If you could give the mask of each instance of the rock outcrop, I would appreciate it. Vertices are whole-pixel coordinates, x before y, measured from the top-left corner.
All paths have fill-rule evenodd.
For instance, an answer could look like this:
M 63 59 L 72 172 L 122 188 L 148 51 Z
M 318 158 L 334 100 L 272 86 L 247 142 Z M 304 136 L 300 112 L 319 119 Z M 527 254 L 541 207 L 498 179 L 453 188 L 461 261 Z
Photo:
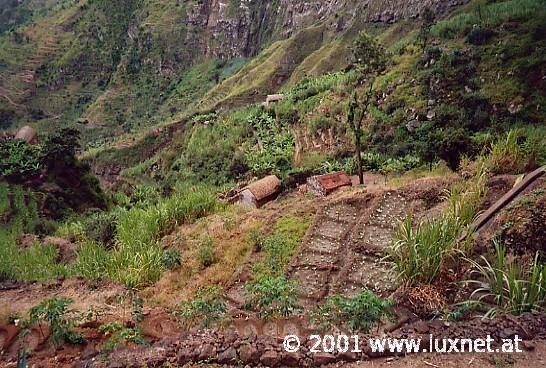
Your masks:
M 187 34 L 187 43 L 197 45 L 204 55 L 225 58 L 256 55 L 268 42 L 289 37 L 297 31 L 322 21 L 327 23 L 329 32 L 337 33 L 342 32 L 352 27 L 355 23 L 374 22 L 393 23 L 403 19 L 418 18 L 427 6 L 437 13 L 444 13 L 470 0 L 391 0 L 387 1 L 379 0 L 330 0 L 310 2 L 306 1 L 278 0 L 255 1 L 247 0 L 207 0 L 187 7 L 187 22 L 195 31 Z

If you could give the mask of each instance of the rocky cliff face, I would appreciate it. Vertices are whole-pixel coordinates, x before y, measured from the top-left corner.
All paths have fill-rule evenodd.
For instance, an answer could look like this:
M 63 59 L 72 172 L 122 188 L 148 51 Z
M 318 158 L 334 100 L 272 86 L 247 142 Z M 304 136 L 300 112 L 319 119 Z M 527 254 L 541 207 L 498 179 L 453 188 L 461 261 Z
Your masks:
M 403 19 L 417 18 L 427 6 L 441 14 L 470 0 L 165 0 L 129 1 L 89 0 L 85 2 L 67 3 L 66 7 L 56 7 L 36 18 L 13 35 L 3 34 L 0 40 L 15 52 L 16 58 L 8 52 L 0 53 L 0 100 L 21 117 L 33 115 L 25 106 L 32 106 L 38 118 L 59 116 L 68 121 L 83 117 L 95 122 L 94 126 L 115 126 L 121 123 L 139 124 L 152 118 L 163 119 L 158 113 L 171 114 L 187 110 L 189 103 L 182 98 L 190 92 L 193 100 L 203 97 L 213 105 L 232 93 L 224 88 L 217 94 L 205 95 L 207 90 L 235 73 L 238 67 L 220 71 L 222 63 L 218 60 L 218 70 L 209 70 L 210 78 L 201 70 L 188 76 L 192 69 L 215 59 L 230 59 L 256 56 L 273 42 L 298 34 L 291 41 L 246 68 L 255 69 L 253 74 L 243 75 L 236 87 L 245 93 L 258 96 L 272 92 L 285 82 L 304 59 L 327 44 L 335 36 L 361 29 L 366 22 L 393 23 Z M 333 58 L 344 59 L 343 50 L 335 50 Z M 261 85 L 251 86 L 251 81 L 262 78 Z M 39 0 L 45 4 L 54 5 L 57 0 Z M 321 72 L 327 72 L 343 66 L 336 65 Z M 49 103 L 55 96 L 59 103 Z M 266 58 L 262 68 L 257 67 Z
M 425 8 L 429 7 L 437 13 L 442 14 L 470 0 L 332 0 L 319 1 L 267 0 L 262 1 L 250 0 L 206 0 L 200 5 L 196 3 L 187 9 L 188 21 L 198 32 L 190 36 L 190 42 L 199 45 L 205 55 L 217 57 L 253 56 L 269 41 L 286 38 L 295 32 L 318 22 L 326 22 L 330 31 L 334 33 L 344 32 L 358 22 L 376 22 L 393 23 L 403 19 L 418 18 Z

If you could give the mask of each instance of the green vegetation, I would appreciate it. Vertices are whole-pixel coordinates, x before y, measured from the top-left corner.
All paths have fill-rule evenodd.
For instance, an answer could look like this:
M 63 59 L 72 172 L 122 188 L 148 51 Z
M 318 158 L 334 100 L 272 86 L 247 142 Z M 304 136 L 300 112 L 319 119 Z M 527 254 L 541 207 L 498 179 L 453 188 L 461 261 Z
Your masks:
M 415 224 L 412 214 L 407 215 L 406 219 L 397 226 L 393 239 L 393 247 L 387 258 L 394 264 L 394 268 L 401 282 L 411 285 L 422 283 L 430 283 L 434 281 L 446 259 L 465 251 L 468 238 L 461 244 L 456 243 L 464 231 L 470 231 L 469 227 L 475 218 L 480 202 L 485 190 L 485 175 L 482 171 L 473 179 L 465 183 L 454 186 L 448 194 L 449 209 L 437 219 L 429 220 L 422 220 Z
M 75 311 L 67 308 L 74 302 L 72 300 L 64 298 L 52 298 L 44 301 L 31 309 L 29 321 L 25 322 L 26 326 L 35 325 L 40 325 L 47 323 L 49 328 L 51 341 L 57 346 L 59 346 L 66 342 L 73 344 L 80 344 L 85 342 L 82 336 L 72 331 L 78 319 Z
M 0 185 L 0 215 L 3 220 L 0 224 L 0 280 L 38 280 L 43 281 L 53 278 L 67 275 L 68 271 L 64 265 L 57 262 L 58 251 L 54 246 L 35 242 L 25 249 L 20 249 L 16 243 L 20 234 L 38 231 L 43 226 L 43 222 L 39 217 L 37 204 L 31 192 L 20 186 L 11 186 L 3 181 Z
M 22 182 L 29 178 L 31 178 L 38 174 L 42 166 L 41 153 L 41 147 L 28 144 L 24 141 L 20 140 L 8 140 L 6 141 L 0 141 L 0 177 L 6 178 L 6 180 Z
M 363 125 L 364 121 L 367 117 L 372 101 L 375 79 L 379 73 L 385 69 L 387 61 L 387 56 L 382 46 L 369 36 L 363 33 L 361 33 L 354 42 L 353 51 L 354 63 L 359 73 L 362 73 L 362 78 L 368 78 L 369 89 L 361 101 L 355 89 L 352 100 L 348 106 L 347 119 L 347 123 L 353 133 L 355 144 L 357 169 L 360 185 L 364 184 L 361 151 L 362 153 L 362 141 L 364 134 Z
M 124 2 L 67 0 L 41 3 L 32 13 L 28 1 L 0 8 L 0 99 L 9 103 L 0 109 L 0 130 L 29 124 L 38 127 L 40 143 L 33 145 L 11 139 L 10 134 L 0 136 L 0 280 L 46 280 L 77 275 L 89 279 L 110 279 L 131 289 L 132 322 L 142 322 L 143 300 L 136 293 L 150 293 L 153 286 L 161 290 L 157 302 L 197 296 L 179 306 L 178 316 L 185 326 L 211 327 L 226 322 L 226 295 L 222 289 L 203 285 L 225 285 L 237 267 L 252 259 L 250 280 L 244 287 L 247 307 L 263 318 L 286 317 L 303 311 L 297 302 L 298 284 L 285 275 L 312 219 L 305 211 L 279 215 L 273 224 L 217 202 L 217 194 L 271 173 L 283 179 L 283 189 L 293 189 L 311 175 L 341 171 L 354 175 L 370 170 L 388 177 L 414 171 L 401 179 L 459 171 L 467 181 L 454 185 L 446 195 L 447 209 L 438 218 L 417 220 L 411 214 L 395 228 L 392 249 L 387 256 L 404 287 L 435 283 L 444 270 L 469 255 L 469 237 L 458 243 L 477 215 L 488 175 L 524 173 L 546 164 L 545 92 L 546 12 L 543 0 L 473 1 L 436 20 L 430 9 L 423 9 L 420 25 L 411 20 L 388 24 L 364 24 L 343 12 L 287 34 L 276 21 L 277 2 L 248 2 L 250 19 L 261 25 L 250 24 L 244 47 L 236 36 L 207 27 L 210 7 L 204 3 L 131 0 Z M 546 270 L 537 256 L 531 266 L 511 262 L 499 244 L 495 262 L 486 257 L 471 263 L 482 285 L 473 293 L 483 301 L 493 300 L 497 308 L 516 314 L 543 309 L 546 295 Z M 351 298 L 334 295 L 312 313 L 318 327 L 342 326 L 356 332 L 367 332 L 390 314 L 391 301 L 379 298 L 367 290 Z M 55 342 L 78 342 L 68 300 L 47 301 L 34 309 L 32 323 L 56 323 Z M 99 331 L 110 337 L 105 347 L 109 351 L 119 344 L 146 344 L 140 328 L 107 323 Z M 44 234 L 64 237 L 74 245 L 76 257 L 67 261 L 55 246 L 43 243 Z M 232 0 L 216 26 L 240 23 L 241 2 Z M 262 105 L 266 95 L 282 92 L 285 99 L 267 107 Z M 457 319 L 469 311 L 465 306 L 445 314 L 447 319 Z M 221 226 L 197 220 L 219 212 Z M 99 173 L 111 192 L 104 192 L 91 172 Z
M 518 128 L 510 130 L 508 133 L 491 144 L 490 148 L 481 155 L 472 163 L 468 163 L 467 168 L 473 172 L 476 166 L 482 165 L 490 172 L 495 174 L 516 173 L 524 173 L 546 164 L 546 129 L 542 127 L 527 127 L 525 128 Z
M 527 19 L 540 13 L 544 14 L 546 12 L 543 0 L 513 0 L 509 1 L 488 3 L 487 5 L 475 4 L 469 11 L 453 17 L 448 20 L 440 22 L 436 25 L 432 27 L 432 34 L 436 36 L 449 37 L 463 36 L 468 34 L 474 25 L 478 25 L 481 27 L 495 27 L 505 22 L 515 21 Z
M 276 276 L 269 274 L 260 274 L 254 280 L 245 284 L 245 296 L 246 294 L 245 306 L 249 309 L 255 310 L 260 318 L 267 319 L 274 317 L 288 317 L 296 313 L 303 311 L 303 307 L 297 304 L 297 290 L 298 286 L 297 282 L 288 280 L 285 275 Z
M 216 260 L 214 254 L 216 247 L 212 238 L 210 237 L 205 237 L 202 241 L 199 248 L 198 255 L 199 261 L 202 268 L 206 268 L 212 265 Z
M 35 202 L 31 200 L 27 203 L 25 192 L 19 187 L 14 187 L 13 196 L 15 212 L 10 222 L 0 227 L 0 238 L 3 244 L 0 248 L 0 275 L 3 280 L 38 280 L 43 281 L 61 276 L 76 275 L 94 279 L 106 277 L 123 283 L 132 288 L 139 288 L 159 280 L 162 269 L 175 267 L 180 264 L 180 255 L 171 251 L 164 252 L 158 241 L 178 225 L 192 222 L 215 211 L 219 206 L 213 194 L 206 190 L 188 189 L 179 191 L 155 204 L 127 209 L 117 208 L 110 213 L 98 213 L 91 217 L 86 218 L 83 225 L 79 222 L 64 225 L 66 235 L 75 236 L 80 243 L 77 252 L 77 259 L 69 265 L 58 262 L 58 249 L 53 246 L 36 242 L 26 249 L 18 250 L 17 236 L 24 231 L 31 232 L 35 230 L 39 220 Z M 7 207 L 5 199 L 8 198 L 8 186 L 2 182 L 0 186 L 0 197 L 4 198 L 0 207 Z M 116 246 L 110 250 L 104 248 L 112 245 Z M 113 218 L 117 220 L 113 223 L 107 222 Z
M 385 317 L 391 319 L 393 316 L 389 309 L 395 302 L 389 299 L 381 299 L 368 290 L 366 290 L 351 298 L 344 297 L 340 295 L 336 295 L 328 297 L 323 305 L 317 307 L 312 311 L 311 318 L 313 324 L 322 331 L 327 331 L 334 327 L 344 327 L 355 333 L 367 333 L 378 323 Z
M 140 288 L 158 280 L 163 267 L 164 253 L 158 241 L 180 224 L 190 223 L 215 211 L 219 206 L 214 196 L 206 190 L 189 189 L 182 192 L 178 192 L 154 205 L 144 208 L 135 207 L 128 210 L 121 211 L 118 218 L 115 240 L 116 248 L 111 251 L 105 250 L 102 246 L 89 242 L 84 243 L 78 253 L 78 258 L 72 267 L 75 274 L 90 278 L 98 278 L 107 277 L 123 283 L 132 288 Z
M 494 242 L 496 254 L 492 262 L 484 256 L 478 261 L 468 259 L 473 268 L 473 275 L 478 277 L 467 282 L 478 286 L 471 295 L 478 296 L 480 301 L 492 298 L 498 307 L 507 312 L 518 315 L 526 312 L 537 311 L 543 311 L 546 306 L 546 264 L 541 262 L 538 251 L 531 265 L 520 265 L 518 259 L 507 257 L 505 247 L 497 241 Z M 491 316 L 497 313 L 497 308 L 491 308 L 487 314 Z
M 299 215 L 286 215 L 282 217 L 273 225 L 272 232 L 269 236 L 265 237 L 258 233 L 251 233 L 250 238 L 255 247 L 263 253 L 263 260 L 253 266 L 252 270 L 254 275 L 253 279 L 245 284 L 245 307 L 256 311 L 259 317 L 266 319 L 273 317 L 287 317 L 304 310 L 301 306 L 297 304 L 297 295 L 296 291 L 299 286 L 297 282 L 289 280 L 285 275 L 286 269 L 298 248 L 311 222 L 311 218 L 307 214 Z
M 143 334 L 144 332 L 142 328 L 138 327 L 131 328 L 127 327 L 122 327 L 119 323 L 114 322 L 104 324 L 99 327 L 98 331 L 106 336 L 109 336 L 108 340 L 104 343 L 104 350 L 111 351 L 118 347 L 122 343 L 126 345 L 130 343 L 139 345 L 148 346 L 148 342 L 144 339 Z
M 227 318 L 226 313 L 228 309 L 225 299 L 225 294 L 223 290 L 217 286 L 198 289 L 195 299 L 190 302 L 184 302 L 179 305 L 179 309 L 176 315 L 181 321 L 185 328 L 189 328 L 198 325 L 202 328 L 210 328 L 226 322 Z
M 257 145 L 248 149 L 245 154 L 245 157 L 251 172 L 257 175 L 262 176 L 269 173 L 278 174 L 286 171 L 291 168 L 292 158 L 294 151 L 294 137 L 287 124 L 282 121 L 276 121 L 270 116 L 265 113 L 254 118 L 251 123 L 257 135 L 258 143 Z
M 255 272 L 259 274 L 265 272 L 273 274 L 283 274 L 285 270 L 299 246 L 310 224 L 311 220 L 309 216 L 297 217 L 290 214 L 279 219 L 273 227 L 273 232 L 270 236 L 257 240 L 257 247 L 266 255 L 263 263 L 255 265 Z
M 165 269 L 169 269 L 172 270 L 178 268 L 182 263 L 182 256 L 179 251 L 178 251 L 174 249 L 167 249 L 167 250 L 163 252 L 162 265 Z

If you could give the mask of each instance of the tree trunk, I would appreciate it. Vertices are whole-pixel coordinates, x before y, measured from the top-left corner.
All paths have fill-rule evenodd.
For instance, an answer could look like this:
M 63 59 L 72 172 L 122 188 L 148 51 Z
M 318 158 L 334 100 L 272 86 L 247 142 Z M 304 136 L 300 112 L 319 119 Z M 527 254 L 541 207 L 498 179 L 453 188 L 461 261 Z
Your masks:
M 361 138 L 360 133 L 361 133 L 358 129 L 355 139 L 356 156 L 357 162 L 357 167 L 360 185 L 363 185 L 364 183 L 362 166 L 361 149 Z

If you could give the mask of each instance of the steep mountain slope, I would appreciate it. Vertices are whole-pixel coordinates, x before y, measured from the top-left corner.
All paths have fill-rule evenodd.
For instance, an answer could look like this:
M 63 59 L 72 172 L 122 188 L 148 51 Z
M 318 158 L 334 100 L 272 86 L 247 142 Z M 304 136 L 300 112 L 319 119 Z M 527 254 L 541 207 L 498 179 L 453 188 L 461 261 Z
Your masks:
M 88 125 L 84 136 L 99 145 L 102 138 L 156 124 L 186 111 L 213 107 L 229 95 L 244 95 L 242 102 L 257 101 L 266 93 L 274 92 L 304 60 L 311 71 L 318 62 L 329 64 L 318 68 L 321 73 L 344 67 L 344 62 L 322 62 L 323 57 L 306 58 L 319 50 L 327 53 L 330 41 L 347 33 L 348 38 L 368 22 L 389 23 L 416 17 L 428 6 L 442 13 L 466 1 L 462 0 L 444 1 L 330 1 L 324 2 L 302 1 L 152 1 L 135 0 L 121 3 L 101 0 L 61 1 L 51 11 L 38 13 L 31 22 L 0 37 L 0 86 L 3 129 L 31 121 L 46 130 L 61 125 L 72 125 L 80 118 Z M 200 100 L 208 90 L 237 71 L 246 61 L 277 40 L 281 41 L 265 54 L 272 67 L 262 66 L 256 70 L 262 80 L 272 80 L 271 84 L 255 81 L 241 89 L 228 84 Z M 236 84 L 247 84 L 241 75 L 254 80 L 249 68 L 254 69 L 250 63 L 238 78 Z M 341 41 L 340 49 L 343 54 L 347 43 Z M 43 2 L 42 7 L 50 6 L 55 2 Z M 299 36 L 298 31 L 312 27 Z

